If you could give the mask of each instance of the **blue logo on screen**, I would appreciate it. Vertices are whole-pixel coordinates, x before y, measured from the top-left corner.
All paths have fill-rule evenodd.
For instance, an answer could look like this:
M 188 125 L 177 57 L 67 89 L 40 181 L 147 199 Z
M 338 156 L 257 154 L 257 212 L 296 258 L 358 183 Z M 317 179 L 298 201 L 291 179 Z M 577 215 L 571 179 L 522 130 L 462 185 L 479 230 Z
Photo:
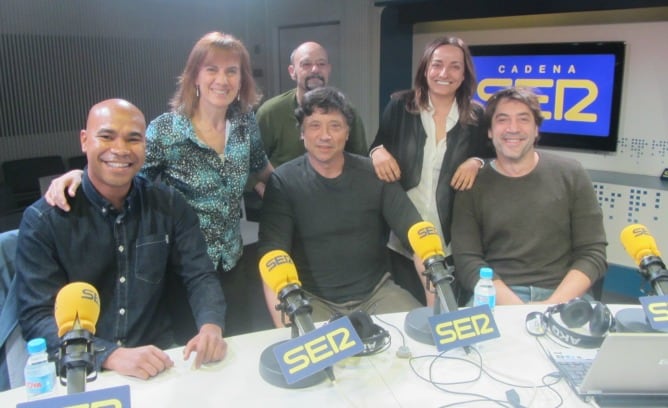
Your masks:
M 513 86 L 533 88 L 538 95 L 544 120 L 540 130 L 544 132 L 603 137 L 610 136 L 610 130 L 615 64 L 615 56 L 611 54 L 591 54 L 589 55 L 554 55 L 478 56 L 473 58 L 478 79 L 478 85 L 475 98 L 484 104 L 495 91 Z

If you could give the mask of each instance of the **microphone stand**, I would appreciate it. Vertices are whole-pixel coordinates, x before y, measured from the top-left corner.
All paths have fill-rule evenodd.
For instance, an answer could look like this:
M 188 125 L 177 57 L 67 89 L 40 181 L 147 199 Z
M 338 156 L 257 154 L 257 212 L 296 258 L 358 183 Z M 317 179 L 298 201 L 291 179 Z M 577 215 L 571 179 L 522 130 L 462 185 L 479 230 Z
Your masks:
M 315 330 L 313 322 L 309 317 L 312 312 L 312 307 L 307 299 L 302 296 L 301 289 L 299 285 L 293 283 L 287 285 L 279 292 L 278 297 L 280 302 L 275 309 L 281 311 L 281 320 L 284 325 L 292 328 L 291 337 L 295 338 L 301 335 L 309 332 Z M 285 316 L 290 316 L 290 322 L 286 321 Z
M 651 285 L 653 293 L 651 293 L 659 296 L 668 294 L 668 271 L 660 257 L 656 256 L 648 256 L 643 258 L 639 264 L 639 271 L 643 278 Z M 643 309 L 633 308 L 627 308 L 618 311 L 615 315 L 615 330 L 622 332 L 657 332 L 651 326 Z
M 668 294 L 668 270 L 665 269 L 665 265 L 659 256 L 647 256 L 642 259 L 639 265 L 640 271 L 643 276 L 651 285 L 656 295 L 664 295 Z
M 427 278 L 426 290 L 430 290 L 433 285 L 436 297 L 433 308 L 427 307 L 423 307 L 414 309 L 407 314 L 404 323 L 404 327 L 405 331 L 411 338 L 424 344 L 434 345 L 432 331 L 428 321 L 430 317 L 458 310 L 458 306 L 450 283 L 454 281 L 453 271 L 454 267 L 447 264 L 444 257 L 440 255 L 435 255 L 424 261 L 425 269 L 423 273 Z
M 95 369 L 94 360 L 93 337 L 91 333 L 84 329 L 80 329 L 77 321 L 74 329 L 67 333 L 62 337 L 59 352 L 59 363 L 58 372 L 61 385 L 67 385 L 67 395 L 85 392 L 85 383 L 96 379 L 97 373 Z
M 434 288 L 436 293 L 436 297 L 434 305 L 434 315 L 458 310 L 458 306 L 451 285 L 454 280 L 453 272 L 455 268 L 446 264 L 444 257 L 438 255 L 429 258 L 425 263 L 425 274 L 428 278 L 427 283 L 427 290 L 430 290 L 430 283 Z
M 292 283 L 285 286 L 278 294 L 279 303 L 274 307 L 281 312 L 281 320 L 284 325 L 291 327 L 291 338 L 295 338 L 316 329 L 311 318 L 312 307 L 307 299 L 302 296 L 302 291 L 299 285 Z M 264 349 L 260 356 L 259 371 L 262 378 L 269 383 L 275 386 L 283 388 L 304 388 L 316 385 L 325 380 L 325 372 L 333 382 L 333 372 L 331 367 L 294 383 L 290 384 L 286 382 L 274 353 L 274 349 L 284 341 L 270 345 Z M 286 315 L 290 317 L 290 322 L 286 321 Z

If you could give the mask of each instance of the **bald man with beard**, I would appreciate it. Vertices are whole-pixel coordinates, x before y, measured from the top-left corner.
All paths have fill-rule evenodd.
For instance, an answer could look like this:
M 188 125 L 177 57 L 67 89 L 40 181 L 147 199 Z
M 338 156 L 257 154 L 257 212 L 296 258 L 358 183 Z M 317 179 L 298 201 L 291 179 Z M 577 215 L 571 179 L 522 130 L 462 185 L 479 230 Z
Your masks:
M 306 152 L 294 112 L 301 104 L 305 93 L 316 88 L 327 86 L 332 68 L 325 47 L 315 42 L 305 42 L 297 47 L 291 54 L 288 70 L 290 76 L 296 83 L 297 87 L 272 98 L 264 102 L 257 112 L 257 120 L 266 153 L 274 169 L 284 163 L 302 155 Z M 368 151 L 368 143 L 366 139 L 363 123 L 358 113 L 353 109 L 354 116 L 345 148 L 347 152 L 366 156 Z M 245 195 L 247 205 L 254 201 L 260 207 L 259 197 L 252 192 Z M 263 183 L 250 179 L 248 187 L 260 184 L 257 188 L 263 188 Z

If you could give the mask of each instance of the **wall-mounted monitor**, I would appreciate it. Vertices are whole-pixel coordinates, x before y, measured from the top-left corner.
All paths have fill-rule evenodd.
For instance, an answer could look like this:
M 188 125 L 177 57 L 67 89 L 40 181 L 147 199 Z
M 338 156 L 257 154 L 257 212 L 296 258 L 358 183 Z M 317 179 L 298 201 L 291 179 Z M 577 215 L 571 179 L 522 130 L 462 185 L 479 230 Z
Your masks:
M 495 91 L 512 86 L 532 87 L 539 95 L 544 122 L 541 127 L 539 145 L 600 151 L 616 151 L 625 55 L 625 42 L 582 42 L 577 43 L 555 43 L 484 45 L 471 46 L 478 83 L 475 99 L 484 104 Z

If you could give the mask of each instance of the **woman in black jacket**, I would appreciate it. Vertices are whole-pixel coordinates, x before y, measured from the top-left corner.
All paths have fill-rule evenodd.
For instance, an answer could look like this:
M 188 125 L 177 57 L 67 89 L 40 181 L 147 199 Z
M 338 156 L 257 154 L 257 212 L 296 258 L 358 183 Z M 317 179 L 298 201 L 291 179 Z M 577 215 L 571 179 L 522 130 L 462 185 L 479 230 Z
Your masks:
M 442 37 L 434 40 L 426 46 L 415 75 L 413 88 L 393 94 L 383 113 L 376 137 L 370 148 L 370 156 L 378 177 L 386 182 L 399 181 L 424 219 L 431 222 L 437 227 L 444 243 L 448 247 L 451 240 L 450 229 L 455 190 L 471 189 L 479 169 L 485 164 L 482 158 L 494 156 L 493 148 L 479 122 L 482 118 L 482 107 L 472 100 L 476 85 L 476 79 L 470 51 L 461 39 L 454 37 Z M 388 245 L 391 254 L 393 274 L 396 282 L 410 291 L 421 301 L 431 303 L 431 299 L 425 299 L 424 284 L 417 278 L 411 252 L 402 246 L 396 237 L 391 236 Z M 460 298 L 460 303 L 467 299 Z

